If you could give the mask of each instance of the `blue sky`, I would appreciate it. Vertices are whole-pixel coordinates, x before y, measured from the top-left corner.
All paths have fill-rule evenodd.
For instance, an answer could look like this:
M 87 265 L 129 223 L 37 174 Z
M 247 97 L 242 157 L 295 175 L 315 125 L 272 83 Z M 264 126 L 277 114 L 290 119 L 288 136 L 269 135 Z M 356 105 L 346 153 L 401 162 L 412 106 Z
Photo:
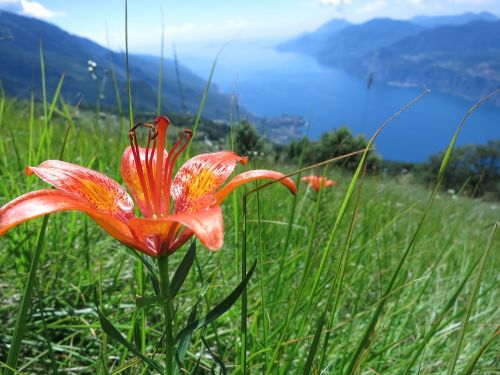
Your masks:
M 163 11 L 166 43 L 174 42 L 181 48 L 193 48 L 206 44 L 222 44 L 230 40 L 242 41 L 254 41 L 259 40 L 278 41 L 313 29 L 332 18 L 345 18 L 354 22 L 360 22 L 376 17 L 387 17 L 405 19 L 421 14 L 434 15 L 457 14 L 469 11 L 487 11 L 500 15 L 500 0 L 245 0 L 129 0 L 129 44 L 132 52 L 158 54 L 161 36 L 161 15 Z M 45 19 L 72 33 L 85 36 L 106 46 L 108 38 L 110 47 L 116 50 L 124 49 L 124 0 L 36 0 L 0 0 L 0 8 Z

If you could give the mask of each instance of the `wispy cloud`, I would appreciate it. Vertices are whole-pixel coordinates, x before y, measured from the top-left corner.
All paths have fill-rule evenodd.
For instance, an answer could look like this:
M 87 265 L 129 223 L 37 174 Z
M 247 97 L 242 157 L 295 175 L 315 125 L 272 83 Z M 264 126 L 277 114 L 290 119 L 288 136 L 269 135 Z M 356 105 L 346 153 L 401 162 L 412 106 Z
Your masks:
M 26 16 L 43 19 L 47 19 L 52 18 L 58 16 L 63 16 L 66 14 L 63 12 L 53 11 L 46 8 L 40 3 L 35 1 L 21 0 L 0 0 L 0 10 L 2 10 Z
M 194 22 L 186 22 L 168 26 L 164 29 L 165 43 L 184 43 L 217 42 L 224 43 L 236 37 L 242 37 L 246 35 L 250 35 L 254 36 L 258 30 L 257 26 L 254 27 L 251 23 L 244 19 L 227 19 L 220 22 L 206 22 L 202 23 Z M 128 40 L 131 50 L 135 52 L 144 52 L 144 51 L 160 45 L 162 31 L 161 27 L 156 25 L 147 29 L 130 27 L 128 31 Z M 122 50 L 124 47 L 124 38 L 122 30 L 107 33 L 97 30 L 88 30 L 80 35 L 95 41 L 103 45 L 107 46 L 109 40 L 109 47 L 115 50 Z
M 454 0 L 455 3 L 461 4 L 465 4 L 480 5 L 491 4 L 495 1 L 498 1 L 496 0 Z
M 387 2 L 384 0 L 377 0 L 368 3 L 362 7 L 357 9 L 358 12 L 365 13 L 371 13 L 379 10 L 387 6 Z
M 352 3 L 352 0 L 318 0 L 316 1 L 323 5 L 329 5 L 338 6 L 347 5 Z

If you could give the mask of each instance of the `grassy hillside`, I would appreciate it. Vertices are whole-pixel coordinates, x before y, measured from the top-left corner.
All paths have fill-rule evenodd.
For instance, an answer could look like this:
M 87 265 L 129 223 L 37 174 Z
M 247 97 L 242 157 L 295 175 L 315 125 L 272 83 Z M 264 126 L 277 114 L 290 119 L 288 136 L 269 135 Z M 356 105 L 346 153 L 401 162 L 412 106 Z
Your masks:
M 46 82 L 48 93 L 54 92 L 61 77 L 64 73 L 62 93 L 66 101 L 75 104 L 82 99 L 82 105 L 92 108 L 98 103 L 103 107 L 117 109 L 117 94 L 124 104 L 127 97 L 125 54 L 112 51 L 87 39 L 73 35 L 49 23 L 39 20 L 0 11 L 0 34 L 2 38 L 0 45 L 0 54 L 9 58 L 0 59 L 0 81 L 5 92 L 11 96 L 29 97 L 33 90 L 37 99 L 42 100 L 43 95 L 41 82 L 40 49 L 44 52 Z M 174 60 L 165 59 L 163 66 L 163 86 L 162 107 L 173 113 L 196 113 L 199 105 L 206 82 L 180 64 L 176 67 Z M 135 110 L 156 112 L 156 108 L 160 62 L 160 57 L 137 55 L 130 55 L 129 59 Z M 212 86 L 206 105 L 205 117 L 226 120 L 229 116 L 230 97 L 220 93 L 216 86 Z M 89 72 L 88 61 L 96 63 L 96 68 Z
M 276 184 L 248 197 L 247 213 L 247 267 L 257 260 L 257 268 L 248 285 L 247 328 L 247 372 L 252 373 L 286 374 L 301 373 L 381 373 L 386 374 L 447 373 L 457 358 L 457 373 L 494 373 L 498 354 L 498 270 L 500 266 L 498 231 L 487 245 L 500 209 L 497 205 L 439 193 L 419 229 L 431 191 L 410 184 L 402 177 L 366 176 L 354 191 L 339 227 L 335 225 L 352 176 L 331 166 L 326 173 L 339 184 L 318 194 L 301 184 L 296 198 Z M 93 301 L 94 287 L 103 310 L 115 327 L 151 357 L 158 348 L 157 338 L 163 330 L 160 308 L 152 306 L 140 311 L 135 304 L 135 294 L 154 295 L 149 279 L 133 252 L 109 237 L 82 213 L 59 213 L 50 216 L 25 334 L 17 369 L 23 373 L 143 373 L 144 364 L 102 331 Z M 119 159 L 127 142 L 126 129 L 120 129 L 120 120 L 110 114 L 97 123 L 92 112 L 79 111 L 70 123 L 63 117 L 73 109 L 58 108 L 49 124 L 42 119 L 40 106 L 4 99 L 0 99 L 0 206 L 27 191 L 46 187 L 35 177 L 24 176 L 24 165 L 35 165 L 46 159 L 58 157 L 68 128 L 70 130 L 62 159 L 96 169 L 119 180 Z M 174 326 L 176 331 L 185 326 L 192 304 L 202 294 L 198 317 L 220 302 L 240 282 L 242 254 L 242 199 L 245 188 L 241 188 L 224 204 L 225 246 L 216 254 L 197 246 L 196 263 L 176 299 Z M 0 366 L 5 363 L 22 294 L 42 219 L 21 225 L 0 239 Z M 222 362 L 229 373 L 242 373 L 241 332 L 241 305 L 238 301 L 221 319 L 192 335 L 183 365 L 187 374 L 195 368 L 220 371 Z M 274 165 L 266 159 L 255 159 L 245 169 L 262 167 L 291 172 L 297 165 Z M 196 139 L 192 152 L 211 151 L 207 144 Z M 375 313 L 380 308 L 377 323 L 366 339 L 362 340 Z M 184 125 L 181 119 L 168 139 L 171 145 Z M 176 266 L 188 249 L 182 248 L 170 258 Z M 315 341 L 318 346 L 309 371 L 307 358 Z M 407 248 L 411 248 L 398 274 L 397 268 Z M 395 274 L 392 291 L 381 299 Z

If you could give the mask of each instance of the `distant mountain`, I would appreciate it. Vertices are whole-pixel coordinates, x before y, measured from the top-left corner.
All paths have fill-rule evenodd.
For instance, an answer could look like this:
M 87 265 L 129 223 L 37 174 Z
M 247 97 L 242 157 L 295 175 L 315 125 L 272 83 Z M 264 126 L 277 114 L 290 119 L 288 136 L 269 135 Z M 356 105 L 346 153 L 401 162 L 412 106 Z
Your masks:
M 471 22 L 482 21 L 496 21 L 500 19 L 494 14 L 488 12 L 484 12 L 478 13 L 467 12 L 459 15 L 445 16 L 416 16 L 409 20 L 414 23 L 422 26 L 431 28 L 444 25 L 453 26 L 463 25 Z
M 45 70 L 48 94 L 54 92 L 61 73 L 65 74 L 62 93 L 66 100 L 75 103 L 83 96 L 83 105 L 94 106 L 101 91 L 100 101 L 102 106 L 116 108 L 116 97 L 111 74 L 111 68 L 113 64 L 123 106 L 127 108 L 126 102 L 127 94 L 125 59 L 124 53 L 116 53 L 87 39 L 73 35 L 51 24 L 39 20 L 0 11 L 0 78 L 2 86 L 8 95 L 29 96 L 33 90 L 37 97 L 41 98 L 41 80 L 39 51 L 42 44 L 45 61 Z M 185 108 L 188 112 L 196 113 L 206 82 L 182 66 L 178 66 L 180 85 L 178 83 L 174 61 L 166 59 L 164 65 L 162 107 L 167 112 L 182 112 Z M 160 58 L 152 56 L 130 55 L 129 59 L 132 84 L 133 103 L 136 110 L 147 111 L 156 111 Z M 216 87 L 212 85 L 205 107 L 204 116 L 211 119 L 228 118 L 229 98 L 219 92 Z M 96 67 L 89 69 L 88 60 L 96 62 Z
M 423 30 L 423 27 L 416 25 L 410 22 L 381 18 L 372 20 L 362 24 L 349 26 L 339 32 L 332 35 L 326 40 L 326 44 L 320 49 L 317 55 L 319 61 L 325 64 L 341 64 L 345 63 L 350 64 L 353 59 L 357 59 L 369 52 L 379 48 L 388 46 L 403 38 L 417 34 Z
M 382 48 L 370 53 L 362 58 L 361 71 L 373 73 L 374 78 L 391 84 L 403 86 L 426 86 L 470 99 L 476 100 L 500 87 L 500 21 L 494 22 L 475 22 L 457 26 L 443 26 L 425 31 L 417 35 L 405 38 L 388 47 Z M 494 100 L 500 104 L 500 99 Z
M 474 100 L 500 87 L 500 21 L 495 15 L 485 12 L 480 14 L 468 13 L 459 16 L 439 17 L 417 17 L 413 19 L 421 25 L 408 21 L 398 21 L 387 19 L 375 19 L 362 24 L 348 26 L 339 31 L 331 33 L 329 37 L 322 36 L 323 45 L 309 51 L 300 45 L 301 41 L 297 39 L 282 43 L 279 48 L 311 55 L 326 66 L 341 67 L 350 72 L 365 77 L 369 76 L 374 79 L 392 85 L 418 87 L 427 87 L 458 96 Z M 431 27 L 432 24 L 451 23 L 456 25 Z M 495 21 L 477 21 L 477 19 L 495 19 Z M 493 100 L 500 106 L 500 97 Z
M 343 19 L 333 19 L 324 24 L 314 31 L 309 33 L 305 33 L 292 39 L 279 44 L 276 48 L 282 51 L 287 51 L 291 50 L 304 53 L 311 54 L 317 53 L 332 36 L 341 31 L 351 24 L 351 23 Z
M 330 22 L 321 27 L 315 32 L 286 42 L 279 45 L 278 49 L 284 51 L 304 52 L 312 55 L 318 58 L 318 60 L 325 64 L 336 64 L 350 63 L 351 60 L 359 58 L 368 52 L 378 48 L 387 46 L 404 37 L 416 34 L 425 29 L 422 27 L 409 22 L 383 18 L 372 20 L 362 24 L 350 25 L 352 24 L 344 24 L 344 27 L 339 27 L 330 32 Z M 313 48 L 307 46 L 314 39 Z M 334 20 L 335 24 L 339 24 L 339 20 Z

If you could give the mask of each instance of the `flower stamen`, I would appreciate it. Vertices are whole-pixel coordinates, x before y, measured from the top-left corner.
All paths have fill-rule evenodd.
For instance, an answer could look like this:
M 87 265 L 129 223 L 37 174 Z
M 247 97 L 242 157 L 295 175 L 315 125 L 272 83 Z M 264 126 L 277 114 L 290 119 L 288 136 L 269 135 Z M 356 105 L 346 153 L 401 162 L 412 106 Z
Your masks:
M 151 143 L 151 139 L 154 139 L 150 136 L 154 133 L 150 130 L 147 143 L 145 154 L 145 163 L 146 171 L 148 179 L 149 186 L 149 190 L 152 196 L 153 211 L 155 215 L 158 211 L 158 207 L 156 204 L 156 198 L 157 194 L 155 182 L 155 178 L 152 167 L 152 162 L 154 157 L 156 145 L 156 139 L 153 140 L 153 145 L 150 149 Z M 160 178 L 157 175 L 156 178 Z
M 170 123 L 166 117 L 157 117 L 155 121 L 155 128 L 158 141 L 156 143 L 157 156 L 156 161 L 156 176 L 157 176 L 155 189 L 156 193 L 155 198 L 155 205 L 157 210 L 156 214 L 161 215 L 162 191 L 162 184 L 164 180 L 163 171 L 163 161 L 165 149 L 165 143 L 167 134 L 167 130 Z
M 144 200 L 146 204 L 146 211 L 145 215 L 150 217 L 152 209 L 146 182 L 145 177 L 143 171 L 142 165 L 138 143 L 137 138 L 136 130 L 142 123 L 136 123 L 134 127 L 130 130 L 128 134 L 135 165 L 136 166 L 137 174 L 141 187 L 144 196 Z
M 180 154 L 184 151 L 188 144 L 193 134 L 192 130 L 186 129 L 181 135 L 180 139 L 175 143 L 170 152 L 165 163 L 165 171 L 164 192 L 165 200 L 164 198 L 163 214 L 167 215 L 170 209 L 170 189 L 172 181 L 172 176 L 176 161 Z M 180 146 L 179 150 L 176 149 Z

